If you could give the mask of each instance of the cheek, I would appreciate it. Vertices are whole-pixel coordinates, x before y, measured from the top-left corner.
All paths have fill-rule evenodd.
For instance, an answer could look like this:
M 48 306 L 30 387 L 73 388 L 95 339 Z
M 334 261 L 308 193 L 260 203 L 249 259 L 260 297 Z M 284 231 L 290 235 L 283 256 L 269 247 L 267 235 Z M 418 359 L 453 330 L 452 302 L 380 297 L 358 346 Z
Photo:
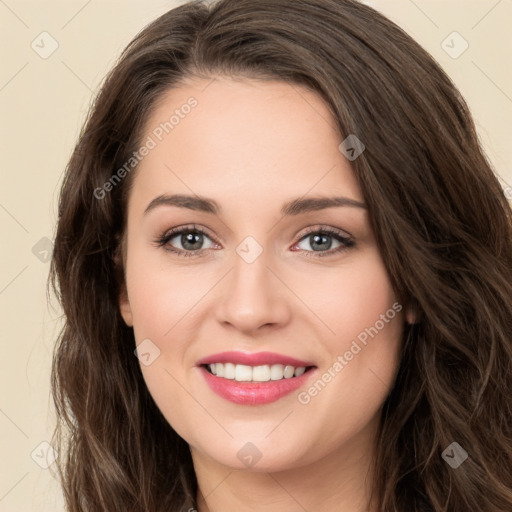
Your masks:
M 344 413 L 352 422 L 367 421 L 383 401 L 394 380 L 399 361 L 403 326 L 403 307 L 399 303 L 379 254 L 373 251 L 367 253 L 355 264 L 339 269 L 338 273 L 331 272 L 316 282 L 309 296 L 324 326 L 325 335 L 321 338 L 322 366 L 319 376 L 320 381 L 310 393 L 307 389 L 301 403 L 315 402 L 314 406 L 326 410 L 333 404 L 344 405 Z M 363 412 L 359 406 L 364 403 L 368 408 Z M 333 434 L 337 427 L 333 424 Z
M 300 288 L 298 293 L 316 314 L 325 327 L 325 339 L 332 349 L 339 350 L 345 342 L 355 338 L 366 329 L 371 327 L 391 308 L 397 299 L 380 256 L 376 250 L 372 250 L 354 258 L 354 262 L 335 270 L 331 268 L 325 273 L 316 272 L 313 279 L 300 281 Z M 388 330 L 391 324 L 399 326 L 400 322 L 388 322 L 382 331 Z M 399 315 L 397 306 L 388 316 L 394 318 Z
M 191 414 L 201 415 L 201 411 L 192 410 L 195 402 L 191 401 L 188 393 L 184 392 L 183 386 L 186 381 L 187 368 L 184 362 L 189 336 L 185 331 L 194 315 L 193 305 L 198 302 L 202 294 L 200 284 L 190 271 L 182 267 L 171 267 L 154 257 L 154 252 L 133 247 L 127 265 L 126 277 L 128 294 L 133 317 L 133 327 L 136 344 L 146 347 L 144 351 L 150 353 L 151 363 L 146 365 L 141 357 L 140 368 L 147 387 L 153 399 L 168 422 L 183 437 L 190 429 L 187 418 L 184 418 L 183 411 L 188 409 Z
M 342 439 L 349 431 L 354 432 L 363 427 L 375 415 L 385 399 L 394 381 L 399 362 L 403 323 L 403 309 L 395 294 L 380 256 L 375 252 L 360 260 L 359 264 L 340 271 L 338 278 L 332 276 L 325 280 L 325 294 L 315 293 L 316 309 L 321 312 L 321 320 L 334 332 L 322 338 L 326 355 L 317 380 L 299 396 L 300 403 L 305 405 L 305 409 L 313 410 L 320 415 L 326 430 L 333 439 Z M 339 425 L 342 416 L 344 425 Z
M 148 337 L 162 340 L 171 336 L 172 332 L 184 316 L 194 316 L 193 308 L 204 294 L 205 282 L 204 286 L 192 268 L 167 265 L 164 258 L 158 256 L 157 251 L 153 250 L 149 251 L 134 247 L 127 265 L 127 287 L 133 318 L 135 336 L 136 340 Z

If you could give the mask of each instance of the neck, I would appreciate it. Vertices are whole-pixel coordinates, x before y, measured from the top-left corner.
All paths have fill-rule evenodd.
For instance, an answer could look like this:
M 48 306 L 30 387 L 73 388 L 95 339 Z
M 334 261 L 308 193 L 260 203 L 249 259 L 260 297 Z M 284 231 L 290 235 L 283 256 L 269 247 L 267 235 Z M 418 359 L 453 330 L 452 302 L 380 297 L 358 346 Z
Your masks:
M 191 450 L 199 489 L 197 498 L 198 512 L 219 512 L 227 510 L 237 510 L 267 512 L 321 510 L 325 512 L 376 512 L 378 507 L 369 508 L 369 500 L 373 482 L 374 469 L 372 463 L 375 451 L 375 424 L 361 432 L 338 449 L 310 464 L 279 471 L 259 471 L 237 470 L 219 464 L 212 459 L 194 449 Z

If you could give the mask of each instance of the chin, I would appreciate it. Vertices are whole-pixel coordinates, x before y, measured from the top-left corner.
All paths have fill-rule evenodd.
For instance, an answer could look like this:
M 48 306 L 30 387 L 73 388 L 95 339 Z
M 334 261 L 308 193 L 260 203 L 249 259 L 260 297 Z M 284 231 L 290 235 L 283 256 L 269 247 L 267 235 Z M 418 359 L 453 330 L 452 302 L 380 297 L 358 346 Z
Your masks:
M 217 463 L 237 471 L 244 470 L 252 472 L 274 472 L 285 471 L 306 464 L 305 453 L 305 440 L 291 443 L 284 445 L 280 442 L 263 437 L 246 437 L 243 441 L 238 438 L 232 439 L 228 442 L 211 443 L 204 446 L 196 445 L 196 449 Z M 219 449 L 212 451 L 212 444 L 218 445 Z

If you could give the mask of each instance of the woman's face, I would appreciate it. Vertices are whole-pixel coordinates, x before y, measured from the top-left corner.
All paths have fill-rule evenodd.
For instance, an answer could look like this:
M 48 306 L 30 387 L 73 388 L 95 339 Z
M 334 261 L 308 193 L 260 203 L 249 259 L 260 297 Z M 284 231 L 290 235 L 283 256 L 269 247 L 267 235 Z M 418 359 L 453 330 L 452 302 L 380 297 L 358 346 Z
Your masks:
M 347 157 L 338 149 L 342 139 L 325 104 L 315 93 L 283 82 L 235 81 L 218 77 L 212 81 L 197 80 L 170 91 L 151 114 L 141 141 L 147 149 L 140 149 L 128 206 L 125 265 L 126 291 L 120 302 L 123 318 L 134 330 L 142 373 L 152 397 L 171 426 L 190 444 L 194 457 L 238 469 L 251 468 L 256 471 L 280 470 L 311 463 L 352 446 L 366 446 L 375 434 L 379 411 L 392 385 L 398 364 L 404 312 L 396 297 L 375 242 L 363 198 Z M 184 227 L 183 233 L 170 232 Z

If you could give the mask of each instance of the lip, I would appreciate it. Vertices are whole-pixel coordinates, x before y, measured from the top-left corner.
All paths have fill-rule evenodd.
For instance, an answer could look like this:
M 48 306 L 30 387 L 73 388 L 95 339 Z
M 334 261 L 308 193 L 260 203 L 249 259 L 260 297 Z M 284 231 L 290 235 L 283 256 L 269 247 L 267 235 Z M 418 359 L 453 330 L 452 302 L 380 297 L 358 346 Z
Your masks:
M 250 353 L 238 351 L 227 351 L 208 356 L 198 361 L 197 365 L 207 384 L 216 394 L 225 399 L 239 405 L 261 405 L 276 401 L 288 395 L 305 384 L 315 372 L 317 368 L 312 362 L 302 360 L 272 352 L 264 352 Z M 241 364 L 251 366 L 271 365 L 276 364 L 290 365 L 296 367 L 308 367 L 307 371 L 298 377 L 286 378 L 277 381 L 255 382 L 242 382 L 217 376 L 211 373 L 206 369 L 206 365 L 215 363 L 226 363 Z
M 254 353 L 235 351 L 226 351 L 205 357 L 197 362 L 198 367 L 199 366 L 216 363 L 229 363 L 253 366 L 280 364 L 294 366 L 294 367 L 309 366 L 315 366 L 313 362 L 300 360 L 292 357 L 283 355 L 276 353 L 266 351 Z
M 255 382 L 239 382 L 235 380 L 227 379 L 211 374 L 204 366 L 200 366 L 200 370 L 210 389 L 221 397 L 238 405 L 260 405 L 274 402 L 298 389 L 315 373 L 316 367 L 310 369 L 299 377 L 285 378 L 277 381 Z

